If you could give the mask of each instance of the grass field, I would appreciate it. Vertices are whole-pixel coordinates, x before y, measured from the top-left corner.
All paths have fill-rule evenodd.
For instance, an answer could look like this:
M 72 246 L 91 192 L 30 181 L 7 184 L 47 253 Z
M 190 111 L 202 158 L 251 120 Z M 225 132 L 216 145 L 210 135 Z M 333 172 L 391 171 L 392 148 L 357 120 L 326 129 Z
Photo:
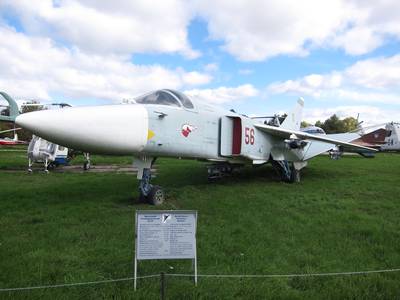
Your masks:
M 198 262 L 199 274 L 280 274 L 371 270 L 400 267 L 400 155 L 380 154 L 374 159 L 366 159 L 356 156 L 333 161 L 326 157 L 315 158 L 303 173 L 301 184 L 285 184 L 278 181 L 270 166 L 247 168 L 231 177 L 211 184 L 207 182 L 206 171 L 203 163 L 193 161 L 161 159 L 157 162 L 158 174 L 154 182 L 166 188 L 168 200 L 160 209 L 198 209 Z M 92 281 L 115 278 L 131 277 L 133 273 L 134 241 L 134 213 L 136 209 L 155 209 L 148 205 L 137 203 L 137 182 L 133 175 L 112 173 L 75 173 L 55 174 L 8 172 L 9 166 L 25 166 L 25 152 L 0 152 L 0 288 Z M 172 299 L 353 299 L 389 299 L 400 298 L 400 272 L 354 276 L 280 279 L 227 279 L 201 278 L 196 289 L 188 278 L 167 278 L 167 298 Z M 131 282 L 41 290 L 0 293 L 0 298 L 11 299 L 159 299 L 159 283 L 158 279 L 139 280 L 139 289 L 135 293 Z M 159 273 L 190 273 L 190 261 L 144 261 L 139 264 L 139 275 Z M 94 163 L 129 163 L 131 158 L 93 157 Z

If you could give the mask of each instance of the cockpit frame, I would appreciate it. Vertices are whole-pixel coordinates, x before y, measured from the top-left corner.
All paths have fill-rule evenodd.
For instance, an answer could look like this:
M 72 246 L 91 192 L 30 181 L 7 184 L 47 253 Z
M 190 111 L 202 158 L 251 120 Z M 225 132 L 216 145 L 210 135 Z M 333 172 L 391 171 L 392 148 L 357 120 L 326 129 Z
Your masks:
M 173 107 L 177 107 L 191 110 L 195 108 L 191 100 L 185 95 L 179 92 L 169 89 L 163 89 L 161 90 L 157 90 L 144 95 L 138 97 L 134 99 L 135 103 L 147 105 L 163 105 Z

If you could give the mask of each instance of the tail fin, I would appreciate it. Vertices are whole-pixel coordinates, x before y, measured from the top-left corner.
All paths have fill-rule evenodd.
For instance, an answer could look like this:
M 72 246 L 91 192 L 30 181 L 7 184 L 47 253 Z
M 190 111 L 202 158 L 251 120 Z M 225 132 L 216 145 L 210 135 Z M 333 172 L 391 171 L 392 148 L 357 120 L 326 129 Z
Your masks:
M 0 121 L 3 121 L 14 122 L 16 117 L 19 115 L 19 109 L 17 104 L 15 100 L 10 97 L 7 93 L 3 92 L 0 91 L 0 95 L 9 103 L 9 112 L 10 110 L 9 116 L 6 116 L 0 115 Z
M 302 117 L 302 111 L 304 106 L 304 102 L 303 98 L 299 98 L 295 107 L 290 111 L 280 127 L 285 129 L 292 130 L 300 130 L 301 123 Z

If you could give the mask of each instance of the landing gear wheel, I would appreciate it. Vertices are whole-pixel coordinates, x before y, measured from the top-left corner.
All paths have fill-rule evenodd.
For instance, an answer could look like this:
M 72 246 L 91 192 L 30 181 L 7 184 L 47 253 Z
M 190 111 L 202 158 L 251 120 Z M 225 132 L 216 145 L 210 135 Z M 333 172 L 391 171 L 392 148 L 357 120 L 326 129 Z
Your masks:
M 149 204 L 156 205 L 160 205 L 164 202 L 165 198 L 165 194 L 163 190 L 160 186 L 153 186 L 148 196 L 147 196 Z
M 291 183 L 289 184 L 296 183 L 300 182 L 300 170 L 296 170 L 292 165 L 290 168 L 290 174 L 288 178 L 288 176 L 284 176 L 283 179 L 286 183 Z
M 138 201 L 140 203 L 147 203 L 148 201 L 148 197 L 147 197 L 141 192 L 139 192 L 139 196 Z
M 91 167 L 91 165 L 90 154 L 85 152 L 83 153 L 85 160 L 83 167 L 84 171 L 86 171 L 90 169 Z
M 83 168 L 85 171 L 89 170 L 91 166 L 90 162 L 85 162 L 83 166 Z
M 271 162 L 275 170 L 276 170 L 280 177 L 283 182 L 290 183 L 296 183 L 300 182 L 300 172 L 301 174 L 300 168 L 296 168 L 296 162 L 280 161 L 276 161 L 272 160 Z
M 290 183 L 296 183 L 300 182 L 300 170 L 295 170 L 297 169 L 293 168 L 291 174 Z

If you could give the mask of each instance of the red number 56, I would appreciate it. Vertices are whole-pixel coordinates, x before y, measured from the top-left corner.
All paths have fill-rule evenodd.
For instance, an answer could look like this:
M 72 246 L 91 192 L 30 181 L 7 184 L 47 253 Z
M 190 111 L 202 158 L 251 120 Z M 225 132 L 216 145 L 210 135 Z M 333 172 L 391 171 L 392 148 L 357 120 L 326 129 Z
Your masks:
M 254 128 L 249 129 L 251 128 L 246 127 L 245 130 L 245 144 L 249 144 L 253 145 L 255 140 L 254 135 Z

